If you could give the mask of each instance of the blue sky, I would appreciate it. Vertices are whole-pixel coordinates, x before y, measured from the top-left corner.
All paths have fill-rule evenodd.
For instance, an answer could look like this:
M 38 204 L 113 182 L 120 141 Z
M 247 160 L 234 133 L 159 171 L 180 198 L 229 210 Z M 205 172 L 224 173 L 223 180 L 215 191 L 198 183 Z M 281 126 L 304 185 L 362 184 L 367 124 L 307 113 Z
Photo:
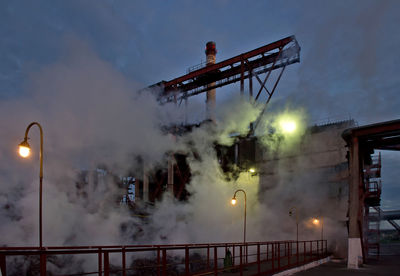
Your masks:
M 227 0 L 205 1 L 123 1 L 102 0 L 98 1 L 33 1 L 0 1 L 0 101 L 22 97 L 27 93 L 27 84 L 34 73 L 49 64 L 57 63 L 63 56 L 71 38 L 85 42 L 100 57 L 131 80 L 144 87 L 162 80 L 169 80 L 185 73 L 187 68 L 205 60 L 204 49 L 206 41 L 215 40 L 218 49 L 217 62 L 294 34 L 302 47 L 300 63 L 289 66 L 285 73 L 274 97 L 275 101 L 306 107 L 313 121 L 331 117 L 336 118 L 353 117 L 360 125 L 399 118 L 400 56 L 400 2 L 384 0 L 379 1 L 363 0 L 333 1 L 231 1 Z M 384 184 L 389 192 L 386 196 L 393 201 L 393 194 L 400 194 L 400 187 L 389 178 Z M 219 100 L 238 92 L 237 85 L 225 89 L 223 95 L 216 93 Z M 399 160 L 398 156 L 392 153 L 387 160 Z

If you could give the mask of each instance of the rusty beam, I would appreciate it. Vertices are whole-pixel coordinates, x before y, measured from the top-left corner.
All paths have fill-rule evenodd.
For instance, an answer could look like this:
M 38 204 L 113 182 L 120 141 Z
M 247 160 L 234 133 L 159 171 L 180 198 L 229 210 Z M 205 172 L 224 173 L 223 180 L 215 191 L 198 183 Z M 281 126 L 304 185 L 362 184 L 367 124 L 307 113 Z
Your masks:
M 165 83 L 164 86 L 173 86 L 184 81 L 186 81 L 205 74 L 225 67 L 241 61 L 243 59 L 249 59 L 256 56 L 275 49 L 281 47 L 285 46 L 294 40 L 295 40 L 294 36 L 290 36 L 270 44 L 263 46 L 251 51 L 245 53 L 215 64 L 208 66 L 202 68 L 189 73 L 183 76 L 174 79 Z

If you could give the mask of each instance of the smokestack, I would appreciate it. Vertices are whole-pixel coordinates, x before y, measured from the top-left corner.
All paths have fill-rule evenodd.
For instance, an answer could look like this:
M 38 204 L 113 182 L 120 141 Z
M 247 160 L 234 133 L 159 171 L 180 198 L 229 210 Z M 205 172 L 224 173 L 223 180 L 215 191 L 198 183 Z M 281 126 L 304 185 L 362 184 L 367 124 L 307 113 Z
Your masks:
M 212 89 L 208 91 L 207 90 L 206 109 L 206 119 L 209 119 L 215 122 L 216 118 L 215 119 L 216 99 L 216 89 Z M 215 42 L 211 41 L 206 43 L 206 49 L 205 51 L 206 55 L 206 62 L 207 66 L 209 66 L 216 63 L 216 52 L 217 54 L 216 46 Z M 215 84 L 215 82 L 210 84 L 209 83 L 208 87 L 216 85 Z

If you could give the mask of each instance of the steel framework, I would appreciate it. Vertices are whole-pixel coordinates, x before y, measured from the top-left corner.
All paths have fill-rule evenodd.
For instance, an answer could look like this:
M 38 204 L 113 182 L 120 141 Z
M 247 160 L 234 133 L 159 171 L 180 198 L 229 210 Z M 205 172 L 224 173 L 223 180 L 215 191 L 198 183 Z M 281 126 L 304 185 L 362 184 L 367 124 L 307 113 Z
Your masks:
M 354 239 L 359 239 L 361 243 L 362 256 L 364 263 L 368 254 L 368 249 L 373 249 L 373 254 L 379 254 L 379 242 L 375 242 L 375 248 L 370 248 L 368 238 L 369 232 L 374 231 L 379 235 L 379 213 L 377 214 L 378 218 L 368 220 L 370 215 L 369 211 L 369 207 L 376 207 L 380 205 L 381 185 L 379 178 L 381 169 L 380 156 L 375 162 L 371 155 L 376 150 L 400 150 L 400 120 L 393 120 L 349 129 L 343 132 L 342 136 L 346 141 L 349 148 L 349 163 L 350 169 L 349 192 L 349 238 Z M 358 263 L 357 258 L 348 258 L 348 267 L 357 267 Z M 358 249 L 349 245 L 349 255 L 357 256 Z M 365 228 L 365 224 L 371 222 L 371 225 Z
M 273 94 L 287 65 L 300 62 L 300 47 L 295 37 L 291 36 L 272 43 L 214 64 L 202 67 L 196 70 L 190 71 L 186 74 L 169 81 L 162 81 L 148 87 L 150 88 L 161 87 L 161 92 L 158 99 L 161 103 L 174 102 L 181 102 L 189 97 L 217 88 L 240 81 L 241 87 L 241 92 L 244 93 L 244 80 L 249 78 L 249 91 L 250 97 L 253 97 L 253 91 L 252 78 L 255 77 L 260 84 L 260 88 L 256 95 L 255 100 L 258 100 L 263 90 L 267 93 L 267 101 L 268 103 Z M 270 76 L 272 71 L 277 69 L 281 69 L 278 77 L 275 81 L 271 90 L 267 89 L 266 84 Z M 267 73 L 263 81 L 261 80 L 260 74 Z

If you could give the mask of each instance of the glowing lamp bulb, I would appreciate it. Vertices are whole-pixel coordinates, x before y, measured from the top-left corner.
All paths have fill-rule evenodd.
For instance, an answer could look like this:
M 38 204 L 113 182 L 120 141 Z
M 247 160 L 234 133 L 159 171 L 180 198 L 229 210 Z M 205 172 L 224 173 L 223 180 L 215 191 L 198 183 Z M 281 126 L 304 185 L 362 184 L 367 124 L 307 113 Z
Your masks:
M 257 171 L 253 168 L 250 168 L 249 171 L 251 173 L 255 173 Z
M 313 223 L 314 225 L 318 225 L 319 224 L 319 220 L 317 219 L 313 219 Z
M 236 198 L 232 198 L 231 203 L 233 205 L 235 205 L 237 201 L 236 202 Z
M 19 145 L 19 153 L 21 157 L 25 158 L 29 156 L 30 154 L 30 148 L 29 144 L 25 141 L 23 142 Z
M 296 129 L 296 123 L 293 121 L 282 121 L 281 123 L 281 127 L 284 132 L 289 133 L 293 133 Z

